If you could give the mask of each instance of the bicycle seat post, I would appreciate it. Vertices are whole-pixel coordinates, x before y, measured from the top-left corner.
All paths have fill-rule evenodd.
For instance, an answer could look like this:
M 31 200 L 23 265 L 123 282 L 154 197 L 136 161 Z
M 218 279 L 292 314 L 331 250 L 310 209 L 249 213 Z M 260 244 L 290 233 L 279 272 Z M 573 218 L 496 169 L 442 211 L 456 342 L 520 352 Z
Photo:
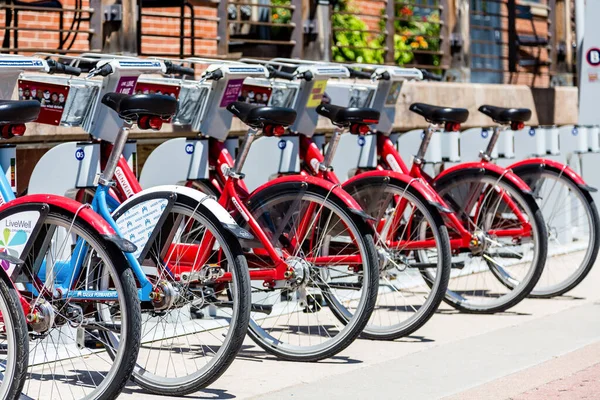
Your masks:
M 235 161 L 233 173 L 232 177 L 237 178 L 243 178 L 242 170 L 248 155 L 251 146 L 254 139 L 258 133 L 258 130 L 254 128 L 249 128 L 245 137 L 245 139 L 242 145 L 239 153 Z
M 126 144 L 128 137 L 129 131 L 132 125 L 131 123 L 126 121 L 120 129 L 115 139 L 112 150 L 107 161 L 106 166 L 102 172 L 99 179 L 99 183 L 101 184 L 110 186 L 116 170 L 118 162 Z
M 492 136 L 485 151 L 481 151 L 479 155 L 481 159 L 488 162 L 493 158 L 491 157 L 492 153 L 501 133 L 501 132 L 505 131 L 508 127 L 507 125 L 496 125 L 494 129 Z
M 425 131 L 423 139 L 420 146 L 417 154 L 414 158 L 414 163 L 421 166 L 425 162 L 424 158 L 432 137 L 434 133 L 438 131 L 439 127 L 437 124 L 430 123 Z
M 338 146 L 341 136 L 344 132 L 344 127 L 336 126 L 333 132 L 333 135 L 329 143 L 322 165 L 326 169 L 330 168 Z

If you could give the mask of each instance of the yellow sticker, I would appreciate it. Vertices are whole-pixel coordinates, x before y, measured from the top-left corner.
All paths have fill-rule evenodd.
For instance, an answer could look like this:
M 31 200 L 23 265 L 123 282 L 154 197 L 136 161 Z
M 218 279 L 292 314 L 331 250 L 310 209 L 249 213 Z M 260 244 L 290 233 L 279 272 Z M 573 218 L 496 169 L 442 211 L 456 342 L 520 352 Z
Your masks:
M 306 106 L 309 108 L 313 108 L 318 106 L 321 104 L 326 87 L 327 83 L 327 80 L 320 80 L 314 82 L 313 88 L 310 95 Z

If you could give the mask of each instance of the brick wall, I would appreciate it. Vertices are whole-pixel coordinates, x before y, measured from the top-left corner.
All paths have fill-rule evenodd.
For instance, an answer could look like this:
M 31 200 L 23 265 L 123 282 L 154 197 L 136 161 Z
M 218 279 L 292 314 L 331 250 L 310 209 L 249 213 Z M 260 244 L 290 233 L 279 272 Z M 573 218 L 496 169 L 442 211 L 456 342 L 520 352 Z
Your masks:
M 141 54 L 179 56 L 180 8 L 152 9 L 145 8 L 143 12 L 163 15 L 165 17 L 144 16 L 142 20 L 142 39 Z M 30 53 L 43 50 L 51 51 L 59 48 L 59 33 L 52 31 L 59 28 L 59 13 L 19 11 L 19 27 L 23 29 L 19 33 L 19 49 L 21 53 Z M 185 55 L 192 55 L 191 43 L 194 39 L 195 55 L 213 56 L 217 54 L 217 22 L 200 19 L 204 18 L 216 18 L 216 7 L 194 7 L 195 19 L 195 38 L 191 39 L 191 22 L 189 17 L 185 20 L 184 29 L 185 42 L 184 51 Z M 385 6 L 385 2 L 380 0 L 350 0 L 352 7 L 362 15 L 370 30 L 379 31 L 379 23 L 382 10 Z M 88 29 L 90 24 L 84 20 L 79 26 L 80 31 L 70 49 L 72 53 L 95 50 L 90 48 Z M 530 84 L 533 76 L 524 68 L 513 80 L 514 83 Z M 536 86 L 548 86 L 548 69 L 544 67 L 542 76 L 536 80 Z M 75 14 L 70 11 L 64 13 L 64 29 L 70 29 Z M 523 33 L 531 30 L 531 25 L 526 21 L 519 21 L 518 30 Z M 542 21 L 536 21 L 536 28 L 541 35 L 547 32 L 547 25 Z M 76 0 L 62 0 L 64 8 L 73 8 L 76 4 Z M 82 0 L 82 8 L 89 8 L 89 0 Z M 72 32 L 63 48 L 70 44 L 74 36 Z M 3 22 L 7 10 L 0 10 L 0 17 Z M 547 49 L 542 49 L 543 59 L 548 57 Z M 504 45 L 504 57 L 508 56 L 508 48 Z M 11 41 L 8 48 L 13 48 L 15 44 Z M 190 11 L 186 9 L 186 16 L 190 17 Z M 504 81 L 508 82 L 509 77 L 507 73 Z M 83 17 L 89 17 L 89 13 L 83 13 Z M 503 34 L 507 43 L 506 30 Z M 503 68 L 508 69 L 506 60 Z M 64 33 L 65 37 L 70 33 Z
M 18 35 L 18 46 L 21 53 L 30 53 L 36 50 L 56 50 L 59 46 L 59 32 L 52 32 L 59 29 L 60 18 L 58 13 L 43 12 L 18 11 L 18 27 L 24 30 L 19 30 Z M 89 36 L 86 32 L 89 28 L 89 23 L 84 21 L 79 26 L 80 31 L 76 36 L 75 41 L 72 47 L 73 51 L 85 51 L 89 50 Z M 63 29 L 71 29 L 74 13 L 66 11 L 65 16 Z M 75 0 L 63 0 L 63 7 L 75 8 Z M 2 23 L 4 23 L 7 10 L 0 10 L 0 16 Z M 83 8 L 89 8 L 89 0 L 83 0 Z M 71 33 L 67 43 L 70 44 L 75 34 Z M 14 48 L 15 44 L 11 37 L 9 48 Z M 84 12 L 83 16 L 87 18 L 89 14 Z M 2 30 L 3 38 L 6 30 Z M 64 33 L 65 38 L 70 33 Z
M 36 11 L 18 11 L 18 25 L 21 29 L 18 33 L 18 45 L 20 53 L 30 53 L 43 50 L 51 51 L 59 49 L 59 33 L 51 30 L 58 30 L 60 21 L 59 13 Z M 143 10 L 155 14 L 161 14 L 166 17 L 147 16 L 142 18 L 142 33 L 152 35 L 143 37 L 141 52 L 147 54 L 178 55 L 179 51 L 179 37 L 171 38 L 165 36 L 180 36 L 180 8 L 153 8 Z M 194 7 L 195 21 L 195 53 L 210 56 L 217 55 L 217 44 L 215 39 L 217 35 L 217 23 L 213 21 L 200 20 L 204 17 L 216 18 L 216 7 Z M 70 50 L 71 54 L 98 49 L 90 49 L 89 22 L 84 21 L 79 24 L 79 32 Z M 188 37 L 185 42 L 185 53 L 191 56 L 191 28 L 190 11 L 186 8 L 186 18 L 184 26 L 184 35 Z M 70 29 L 75 15 L 73 11 L 65 11 L 63 29 Z M 77 5 L 75 0 L 61 0 L 65 10 L 72 9 Z M 82 0 L 82 8 L 86 9 L 90 7 L 89 0 Z M 6 10 L 0 10 L 1 21 L 5 20 Z M 63 47 L 68 47 L 74 35 L 72 32 L 71 36 Z M 83 18 L 88 18 L 90 13 L 83 13 Z M 14 42 L 11 38 L 10 48 L 14 48 Z
M 362 14 L 369 15 L 369 17 L 365 16 L 361 17 L 368 26 L 370 30 L 379 30 L 380 26 L 379 25 L 381 18 L 382 12 L 385 8 L 387 4 L 383 1 L 377 0 L 352 0 L 351 4 L 356 10 L 358 12 Z
M 144 12 L 149 12 L 153 14 L 161 14 L 169 17 L 164 17 L 146 16 L 142 17 L 142 31 L 143 35 L 162 35 L 163 37 L 147 36 L 142 36 L 142 44 L 141 53 L 145 54 L 176 55 L 179 53 L 180 45 L 180 41 L 179 37 L 175 38 L 164 37 L 165 36 L 179 36 L 181 31 L 180 22 L 180 8 L 167 8 L 165 9 L 157 8 L 155 9 L 144 9 Z M 217 55 L 217 42 L 214 40 L 217 36 L 217 23 L 213 21 L 201 20 L 199 18 L 217 18 L 217 8 L 209 7 L 194 7 L 194 16 L 199 19 L 195 20 L 195 37 L 194 42 L 196 55 L 213 56 Z M 185 38 L 184 53 L 188 55 L 192 55 L 191 48 L 191 15 L 188 9 L 186 9 L 186 19 L 184 25 L 184 34 Z

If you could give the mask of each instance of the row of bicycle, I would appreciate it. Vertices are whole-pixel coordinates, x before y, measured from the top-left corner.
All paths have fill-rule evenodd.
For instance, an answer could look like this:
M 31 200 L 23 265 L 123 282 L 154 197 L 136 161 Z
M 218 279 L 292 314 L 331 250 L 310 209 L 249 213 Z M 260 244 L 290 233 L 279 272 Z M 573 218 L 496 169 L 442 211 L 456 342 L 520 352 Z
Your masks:
M 432 178 L 423 171 L 428 144 L 436 131 L 458 131 L 468 117 L 468 110 L 415 103 L 409 108 L 431 123 L 409 169 L 389 137 L 403 81 L 424 78 L 421 71 L 385 66 L 349 66 L 288 60 L 229 62 L 202 59 L 166 60 L 87 54 L 80 57 L 0 57 L 0 70 L 6 99 L 18 92 L 18 100 L 0 100 L 0 123 L 4 139 L 23 134 L 27 122 L 80 127 L 94 138 L 91 142 L 57 145 L 39 161 L 30 180 L 29 194 L 15 199 L 10 171 L 0 174 L 2 243 L 0 283 L 2 398 L 115 398 L 130 378 L 152 393 L 176 396 L 192 393 L 213 383 L 234 360 L 247 333 L 266 352 L 289 361 L 318 361 L 338 354 L 358 337 L 392 340 L 414 333 L 432 317 L 443 300 L 459 311 L 494 314 L 512 307 L 528 296 L 551 297 L 565 293 L 582 281 L 594 263 L 598 250 L 598 215 L 587 185 L 569 167 L 547 160 L 526 160 L 505 170 L 492 162 L 491 155 L 499 135 L 508 128 L 518 131 L 531 116 L 529 109 L 479 108 L 497 124 L 479 162 L 460 164 Z M 299 136 L 300 172 L 284 171 L 250 193 L 243 178 L 259 166 L 245 165 L 254 140 L 259 134 L 283 142 L 284 135 Z M 166 123 L 185 126 L 198 137 L 166 141 L 148 158 L 139 182 L 124 153 L 131 128 L 159 130 Z M 332 167 L 339 141 L 346 135 L 377 140 L 377 165 L 371 169 L 358 165 L 350 179 L 341 183 Z M 365 79 L 372 90 L 365 108 L 331 104 L 335 84 L 348 84 L 343 78 Z M 241 147 L 234 151 L 226 141 L 234 115 L 249 127 Z M 335 126 L 327 147 L 320 146 L 313 138 L 319 116 Z M 199 80 L 194 80 L 195 64 L 206 64 Z

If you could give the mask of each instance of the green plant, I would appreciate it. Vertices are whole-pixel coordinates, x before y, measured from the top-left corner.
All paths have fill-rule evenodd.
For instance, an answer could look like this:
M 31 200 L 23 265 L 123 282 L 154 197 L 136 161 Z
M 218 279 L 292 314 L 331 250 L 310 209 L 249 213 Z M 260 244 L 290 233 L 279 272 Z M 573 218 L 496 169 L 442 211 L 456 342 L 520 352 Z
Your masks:
M 275 7 L 271 9 L 271 22 L 278 24 L 288 24 L 291 22 L 292 14 L 291 10 L 287 8 L 279 7 Z M 280 26 L 271 26 L 271 31 L 275 38 L 281 34 L 284 30 L 288 32 L 289 28 Z M 290 6 L 290 0 L 271 0 L 271 4 L 277 6 Z
M 271 22 L 281 24 L 286 24 L 290 23 L 292 15 L 291 14 L 291 10 L 286 8 L 278 7 L 273 7 L 271 13 Z M 271 4 L 275 6 L 290 6 L 290 0 L 271 0 Z
M 426 15 L 416 15 L 413 6 L 409 5 L 396 4 L 395 11 L 395 17 L 397 18 L 394 23 L 395 32 L 400 35 L 400 40 L 395 39 L 395 58 L 396 62 L 402 65 L 408 63 L 404 60 L 412 61 L 415 57 L 415 51 L 424 50 L 433 52 L 440 50 L 440 39 L 441 28 L 438 11 L 434 11 Z M 431 57 L 431 63 L 435 66 L 439 66 L 440 62 L 440 56 L 435 54 L 428 55 Z M 385 21 L 382 20 L 380 27 L 384 27 Z M 406 54 L 411 53 L 412 57 Z
M 333 39 L 334 45 L 332 51 L 333 60 L 339 62 L 378 63 L 383 63 L 384 58 L 383 43 L 383 38 L 378 36 L 374 37 L 367 32 L 369 26 L 362 20 L 355 15 L 347 14 L 339 14 L 339 12 L 349 12 L 356 11 L 349 5 L 347 0 L 342 0 L 337 3 L 332 18 Z

